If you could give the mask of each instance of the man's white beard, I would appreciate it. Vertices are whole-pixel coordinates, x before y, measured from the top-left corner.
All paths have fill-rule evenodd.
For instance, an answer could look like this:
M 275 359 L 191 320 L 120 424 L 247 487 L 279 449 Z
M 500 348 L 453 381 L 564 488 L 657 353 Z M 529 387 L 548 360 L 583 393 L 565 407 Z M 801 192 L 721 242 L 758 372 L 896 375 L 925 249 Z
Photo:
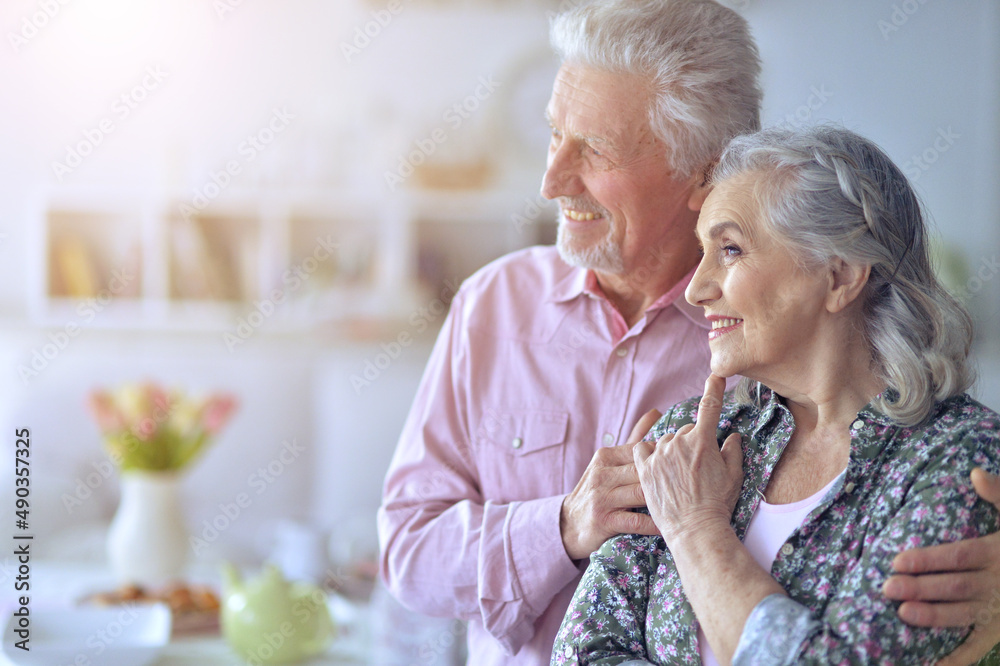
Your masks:
M 620 247 L 615 242 L 612 236 L 613 229 L 609 227 L 608 234 L 596 243 L 583 248 L 572 247 L 575 241 L 565 230 L 564 224 L 560 223 L 557 232 L 557 249 L 563 261 L 572 266 L 613 274 L 621 274 L 624 270 L 624 263 Z

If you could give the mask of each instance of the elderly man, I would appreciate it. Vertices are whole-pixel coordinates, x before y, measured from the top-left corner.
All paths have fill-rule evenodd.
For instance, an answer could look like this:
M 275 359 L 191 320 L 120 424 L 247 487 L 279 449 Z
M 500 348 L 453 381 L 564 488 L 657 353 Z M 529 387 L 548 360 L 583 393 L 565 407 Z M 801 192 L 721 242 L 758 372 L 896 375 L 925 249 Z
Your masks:
M 455 298 L 424 375 L 387 476 L 379 519 L 382 577 L 397 598 L 415 611 L 469 621 L 470 664 L 548 664 L 553 640 L 589 555 L 611 536 L 621 533 L 656 533 L 650 517 L 630 510 L 644 504 L 629 445 L 653 423 L 647 412 L 699 393 L 709 369 L 708 322 L 684 300 L 684 291 L 700 258 L 693 227 L 707 193 L 706 174 L 730 137 L 759 127 L 759 56 L 744 19 L 712 0 L 604 0 L 565 12 L 554 20 L 551 39 L 562 60 L 547 111 L 553 131 L 541 193 L 560 204 L 558 247 L 536 247 L 501 258 L 467 280 Z M 929 576 L 897 578 L 899 597 L 941 599 L 972 597 L 961 585 L 996 585 L 988 572 L 970 572 L 960 579 Z M 983 570 L 997 543 L 982 538 L 942 552 L 912 552 L 912 574 L 969 556 Z M 985 606 L 981 603 L 913 605 L 906 620 L 946 624 Z

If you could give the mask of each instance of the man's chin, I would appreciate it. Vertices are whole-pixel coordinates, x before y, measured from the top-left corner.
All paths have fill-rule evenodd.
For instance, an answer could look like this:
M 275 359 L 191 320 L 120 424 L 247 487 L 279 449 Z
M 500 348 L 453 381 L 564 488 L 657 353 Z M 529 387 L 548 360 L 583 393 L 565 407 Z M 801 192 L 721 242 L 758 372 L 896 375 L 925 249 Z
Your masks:
M 624 272 L 623 261 L 618 253 L 609 248 L 592 247 L 584 249 L 572 248 L 561 239 L 557 244 L 557 249 L 563 261 L 569 265 L 604 273 L 615 274 L 620 274 Z

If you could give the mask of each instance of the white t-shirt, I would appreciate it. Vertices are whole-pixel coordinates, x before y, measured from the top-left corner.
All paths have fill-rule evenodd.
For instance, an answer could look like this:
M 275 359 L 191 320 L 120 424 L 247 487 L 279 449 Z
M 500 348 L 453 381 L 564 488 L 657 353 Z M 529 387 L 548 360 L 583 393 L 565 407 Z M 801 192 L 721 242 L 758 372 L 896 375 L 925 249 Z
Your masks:
M 802 500 L 787 504 L 771 504 L 762 500 L 752 518 L 743 542 L 755 561 L 765 569 L 770 571 L 777 554 L 794 530 L 802 524 L 806 518 L 843 474 L 843 472 L 823 488 L 813 495 Z M 707 666 L 720 666 L 703 632 L 699 627 L 699 646 L 703 664 Z

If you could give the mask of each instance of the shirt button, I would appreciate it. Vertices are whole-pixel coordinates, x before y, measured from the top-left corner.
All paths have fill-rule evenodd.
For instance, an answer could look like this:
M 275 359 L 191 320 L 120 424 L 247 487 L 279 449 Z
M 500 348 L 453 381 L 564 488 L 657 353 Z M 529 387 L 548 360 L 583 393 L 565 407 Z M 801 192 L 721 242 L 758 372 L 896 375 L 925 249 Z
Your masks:
M 627 355 L 628 354 L 628 350 L 627 349 L 623 347 L 619 347 L 616 351 L 616 353 L 619 357 L 623 357 Z
M 786 556 L 790 556 L 794 551 L 794 547 L 789 543 L 785 543 L 781 548 L 781 553 Z
M 564 649 L 563 653 L 566 658 L 570 658 L 574 656 L 574 650 L 572 646 L 570 645 L 566 645 Z
M 522 447 L 523 442 L 522 438 L 518 437 L 515 437 L 512 441 L 512 446 L 514 449 L 518 449 Z
M 852 493 L 855 488 L 855 484 L 852 482 L 848 482 L 844 487 L 845 492 L 850 493 Z
M 606 445 L 610 445 L 614 443 L 614 436 L 610 433 L 605 433 L 602 439 L 604 444 Z
M 852 429 L 856 430 L 860 430 L 864 425 L 863 421 L 859 420 L 856 420 L 852 425 Z

